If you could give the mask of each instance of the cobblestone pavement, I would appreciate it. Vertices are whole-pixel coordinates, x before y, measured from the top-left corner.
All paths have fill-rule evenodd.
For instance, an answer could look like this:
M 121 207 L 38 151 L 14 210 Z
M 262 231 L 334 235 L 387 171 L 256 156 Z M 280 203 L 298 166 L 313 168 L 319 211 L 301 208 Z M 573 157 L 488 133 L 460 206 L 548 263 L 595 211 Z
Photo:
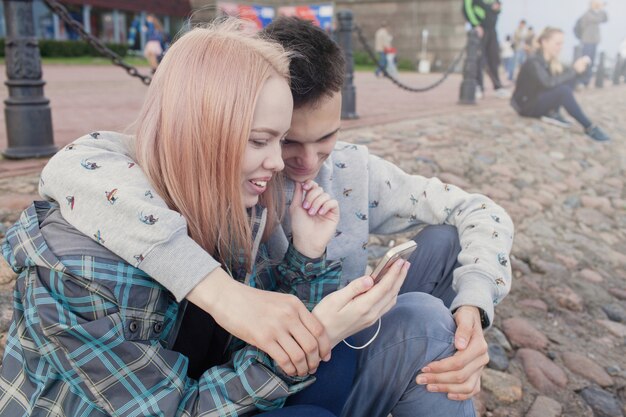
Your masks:
M 588 139 L 578 126 L 567 130 L 544 124 L 537 120 L 520 118 L 507 106 L 485 108 L 477 107 L 471 110 L 347 130 L 341 134 L 344 140 L 367 144 L 373 152 L 391 160 L 407 171 L 440 178 L 470 191 L 484 193 L 506 208 L 516 223 L 516 233 L 512 261 L 515 277 L 511 294 L 497 307 L 495 325 L 489 332 L 491 362 L 483 377 L 483 390 L 475 404 L 483 415 L 494 416 L 607 416 L 623 416 L 626 411 L 626 221 L 626 86 L 582 93 L 580 99 L 588 114 L 613 137 L 612 142 L 599 144 Z M 0 179 L 0 228 L 9 226 L 37 191 L 37 175 Z M 10 317 L 9 295 L 13 277 L 4 265 L 0 267 L 0 330 L 5 333 Z M 369 249 L 373 259 L 392 243 L 404 240 L 407 236 L 372 236 Z
M 124 71 L 112 66 L 90 66 L 44 65 L 43 75 L 46 82 L 45 95 L 50 101 L 55 145 L 62 147 L 80 136 L 95 130 L 123 130 L 131 124 L 139 111 L 147 88 L 136 79 L 128 76 Z M 461 81 L 461 74 L 453 74 L 442 85 L 428 92 L 416 94 L 399 89 L 386 79 L 376 77 L 371 72 L 356 72 L 354 80 L 356 95 L 356 109 L 359 119 L 342 121 L 342 129 L 366 126 L 428 115 L 441 114 L 449 111 L 462 112 L 473 111 L 472 106 L 461 107 L 456 105 Z M 0 158 L 0 178 L 39 171 L 44 166 L 45 160 L 10 161 Z M 441 74 L 403 73 L 398 76 L 402 81 L 413 86 L 426 86 L 439 79 Z M 487 96 L 479 105 L 484 108 L 502 105 L 489 89 Z M 0 129 L 0 151 L 8 146 L 5 129 Z M 0 89 L 0 100 L 6 99 L 8 93 L 6 89 Z M 5 72 L 0 64 L 0 82 L 5 80 Z M 4 126 L 4 113 L 0 111 L 0 126 Z

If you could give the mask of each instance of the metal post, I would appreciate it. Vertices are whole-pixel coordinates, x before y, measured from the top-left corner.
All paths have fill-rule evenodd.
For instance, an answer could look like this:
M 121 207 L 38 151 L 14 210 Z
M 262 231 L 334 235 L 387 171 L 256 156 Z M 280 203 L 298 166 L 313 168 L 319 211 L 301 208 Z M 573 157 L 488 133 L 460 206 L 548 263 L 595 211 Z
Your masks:
M 339 24 L 338 35 L 338 42 L 344 53 L 346 64 L 346 74 L 344 84 L 342 88 L 342 98 L 341 119 L 355 119 L 360 118 L 356 112 L 356 96 L 355 87 L 353 83 L 354 75 L 354 68 L 352 43 L 353 21 L 353 13 L 348 10 L 340 10 L 337 14 Z
M 121 41 L 121 35 L 120 18 L 120 14 L 118 10 L 114 9 L 112 13 L 113 27 L 113 40 L 114 42 L 119 44 Z
M 53 12 L 52 11 L 53 29 L 53 36 L 54 40 L 59 40 L 61 39 L 60 30 L 60 21 L 58 16 Z M 6 21 L 6 16 L 5 19 Z
M 34 35 L 33 0 L 3 0 L 7 35 L 5 47 L 7 81 L 5 83 L 9 90 L 9 96 L 5 101 L 5 115 L 8 144 L 8 148 L 2 153 L 6 158 L 17 159 L 48 156 L 54 154 L 57 150 L 53 143 L 53 135 L 51 115 L 49 100 L 44 97 L 43 90 L 45 83 L 42 79 L 41 63 L 37 40 Z
M 146 41 L 146 36 L 147 34 L 145 29 L 146 27 L 146 19 L 147 15 L 145 11 L 142 11 L 140 15 L 140 24 L 139 28 L 140 42 L 140 49 L 142 52 L 144 48 L 147 40 Z
M 599 57 L 599 61 L 598 66 L 596 71 L 595 86 L 597 88 L 603 88 L 604 86 L 604 79 L 606 74 L 605 67 L 605 53 L 601 52 Z
M 476 92 L 477 82 L 479 67 L 479 57 L 481 42 L 480 38 L 476 29 L 473 29 L 468 32 L 468 38 L 466 48 L 466 56 L 463 68 L 463 79 L 460 90 L 459 104 L 468 105 L 476 104 L 475 94 Z
M 163 19 L 163 26 L 165 33 L 169 35 L 170 33 L 171 25 L 170 16 L 166 15 Z
M 619 85 L 620 83 L 623 62 L 620 54 L 617 54 L 615 62 L 615 66 L 613 74 L 613 85 Z
M 83 15 L 83 24 L 84 28 L 87 33 L 91 33 L 91 27 L 90 22 L 91 22 L 90 18 L 91 6 L 89 5 L 83 5 L 83 11 L 82 9 Z

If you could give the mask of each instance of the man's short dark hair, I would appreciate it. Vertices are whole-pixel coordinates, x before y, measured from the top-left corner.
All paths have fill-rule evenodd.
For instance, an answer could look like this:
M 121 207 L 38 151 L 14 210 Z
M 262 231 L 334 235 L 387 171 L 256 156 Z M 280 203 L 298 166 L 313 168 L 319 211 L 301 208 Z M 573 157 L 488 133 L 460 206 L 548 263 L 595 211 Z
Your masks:
M 337 44 L 319 27 L 314 26 L 311 22 L 293 17 L 279 17 L 264 29 L 265 36 L 278 42 L 287 50 L 295 53 L 290 62 L 291 86 L 295 109 L 307 105 L 315 105 L 325 96 L 329 97 L 341 90 L 344 81 L 345 71 L 345 61 L 343 53 Z

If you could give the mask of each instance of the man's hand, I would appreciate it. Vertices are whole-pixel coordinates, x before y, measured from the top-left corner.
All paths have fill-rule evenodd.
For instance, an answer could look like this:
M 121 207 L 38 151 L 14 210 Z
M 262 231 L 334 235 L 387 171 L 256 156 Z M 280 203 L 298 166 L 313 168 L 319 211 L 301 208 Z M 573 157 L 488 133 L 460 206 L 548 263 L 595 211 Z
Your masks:
M 447 392 L 450 400 L 466 400 L 480 392 L 480 377 L 483 369 L 489 361 L 487 342 L 484 337 L 478 308 L 471 306 L 462 306 L 455 312 L 454 316 L 457 326 L 457 330 L 455 334 L 455 345 L 457 352 L 451 357 L 438 361 L 432 362 L 422 369 L 422 373 L 418 375 L 416 382 L 420 384 L 427 384 L 428 391 L 435 392 Z
M 477 26 L 473 29 L 475 29 L 480 39 L 481 38 L 484 36 L 484 30 L 482 26 Z
M 337 201 L 333 199 L 314 181 L 310 180 L 302 184 L 296 182 L 292 202 L 289 208 L 294 247 L 302 254 L 310 258 L 317 258 L 323 255 L 330 240 L 334 236 L 339 219 L 339 206 Z
M 331 345 L 326 331 L 318 319 L 309 311 L 296 296 L 256 289 L 237 282 L 221 269 L 216 269 L 190 292 L 186 298 L 213 316 L 216 322 L 232 335 L 266 352 L 288 376 L 305 376 L 316 371 L 321 358 L 326 360 L 330 359 Z

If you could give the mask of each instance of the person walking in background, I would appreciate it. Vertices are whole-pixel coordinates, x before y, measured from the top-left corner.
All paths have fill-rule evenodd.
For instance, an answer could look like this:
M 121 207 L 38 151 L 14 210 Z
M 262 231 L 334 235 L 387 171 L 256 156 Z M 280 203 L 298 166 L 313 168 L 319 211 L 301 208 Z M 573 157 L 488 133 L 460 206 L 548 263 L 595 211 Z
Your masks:
M 509 81 L 512 81 L 513 79 L 515 67 L 515 54 L 512 40 L 510 35 L 507 35 L 505 40 L 501 46 L 501 56 L 504 68 L 507 73 L 507 77 Z
M 523 46 L 524 52 L 526 57 L 534 53 L 535 49 L 535 40 L 536 34 L 533 27 L 532 26 L 527 29 L 526 36 L 525 35 Z
M 466 19 L 477 31 L 482 40 L 481 45 L 482 54 L 479 64 L 479 70 L 477 82 L 480 89 L 479 97 L 484 90 L 482 70 L 486 65 L 487 72 L 492 81 L 497 98 L 509 98 L 511 95 L 510 91 L 504 88 L 499 76 L 500 58 L 500 50 L 498 42 L 496 28 L 497 20 L 501 10 L 501 2 L 498 0 L 463 0 L 463 11 Z
M 582 125 L 586 134 L 595 141 L 606 141 L 610 140 L 609 136 L 598 127 L 592 123 L 582 110 L 574 96 L 575 85 L 579 78 L 583 76 L 590 64 L 590 58 L 586 56 L 581 57 L 575 61 L 572 68 L 565 68 L 559 60 L 564 40 L 563 31 L 557 28 L 547 27 L 538 38 L 538 49 L 536 54 L 530 56 L 520 70 L 511 103 L 520 116 L 539 118 L 546 122 L 568 128 L 571 124 L 558 112 L 562 106 L 574 119 Z
M 376 77 L 380 76 L 382 72 L 381 68 L 387 68 L 387 54 L 386 50 L 391 48 L 391 43 L 393 38 L 387 29 L 387 24 L 384 20 L 375 34 L 375 50 L 379 58 L 378 65 L 375 71 Z
M 581 80 L 582 84 L 588 87 L 592 76 L 592 69 L 594 64 L 597 51 L 597 46 L 600 42 L 601 38 L 600 33 L 600 24 L 607 22 L 608 18 L 605 8 L 606 4 L 602 1 L 598 0 L 591 0 L 590 7 L 587 11 L 577 22 L 574 31 L 581 41 L 582 45 L 582 55 L 590 57 L 591 62 L 584 76 Z
M 514 68 L 520 67 L 524 62 L 526 58 L 525 48 L 526 26 L 526 20 L 521 20 L 517 28 L 514 33 L 513 38 L 513 43 L 515 54 L 515 58 Z
M 165 49 L 166 36 L 161 23 L 157 17 L 151 14 L 146 17 L 146 43 L 144 47 L 144 55 L 148 61 L 153 74 L 159 64 L 159 60 Z

